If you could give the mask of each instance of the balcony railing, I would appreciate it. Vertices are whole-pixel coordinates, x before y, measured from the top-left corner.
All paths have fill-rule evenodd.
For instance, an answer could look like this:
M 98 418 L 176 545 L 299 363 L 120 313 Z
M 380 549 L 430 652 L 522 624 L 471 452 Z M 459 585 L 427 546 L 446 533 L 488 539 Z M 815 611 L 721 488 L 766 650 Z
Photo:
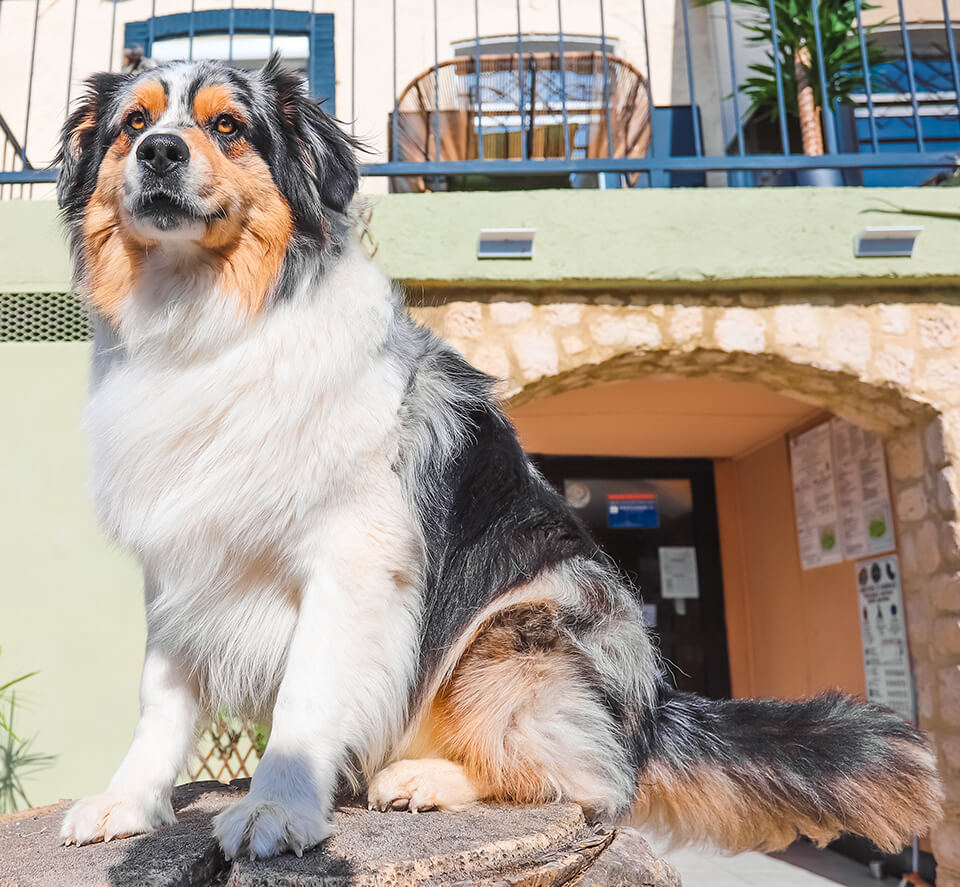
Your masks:
M 274 50 L 303 72 L 307 87 L 373 148 L 362 171 L 394 190 L 541 187 L 735 186 L 826 181 L 836 184 L 917 184 L 935 174 L 950 175 L 960 154 L 960 78 L 950 0 L 942 0 L 943 21 L 911 25 L 901 9 L 895 23 L 865 27 L 860 0 L 848 32 L 861 51 L 845 71 L 828 71 L 817 0 L 811 0 L 815 37 L 807 48 L 815 93 L 830 96 L 834 77 L 854 77 L 861 85 L 815 111 L 824 153 L 812 156 L 801 152 L 791 69 L 777 41 L 765 47 L 747 39 L 743 7 L 729 0 L 647 4 L 642 0 L 564 0 L 550 5 L 462 0 L 423 2 L 420 16 L 398 15 L 397 1 L 335 0 L 318 13 L 308 0 L 274 0 L 267 9 L 233 0 L 74 0 L 70 16 L 41 16 L 39 0 L 3 0 L 0 30 L 0 197 L 39 196 L 34 187 L 56 181 L 50 164 L 60 123 L 83 78 L 97 69 L 132 69 L 175 58 L 217 58 L 242 67 L 256 67 Z M 742 87 L 767 59 L 776 108 L 770 120 L 753 115 Z M 766 19 L 777 36 L 777 4 L 770 0 Z M 563 22 L 575 19 L 577 31 L 564 31 Z

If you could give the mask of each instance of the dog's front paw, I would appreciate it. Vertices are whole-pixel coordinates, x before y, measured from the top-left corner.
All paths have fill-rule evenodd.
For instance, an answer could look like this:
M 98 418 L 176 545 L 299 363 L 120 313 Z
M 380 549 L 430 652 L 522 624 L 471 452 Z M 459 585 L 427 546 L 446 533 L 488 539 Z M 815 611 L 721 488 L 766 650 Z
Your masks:
M 214 832 L 227 858 L 232 859 L 247 851 L 251 859 L 268 859 L 289 850 L 299 857 L 306 850 L 320 843 L 333 832 L 332 825 L 320 809 L 311 810 L 270 800 L 260 800 L 248 795 L 218 814 L 214 820 Z
M 176 822 L 171 803 L 166 799 L 154 799 L 119 793 L 104 793 L 84 798 L 74 804 L 65 817 L 61 829 L 60 837 L 65 845 L 83 845 L 145 833 Z
M 462 765 L 443 759 L 409 759 L 398 761 L 386 767 L 372 779 L 368 788 L 368 809 L 417 811 L 434 809 L 457 811 L 465 809 L 477 801 L 480 793 Z

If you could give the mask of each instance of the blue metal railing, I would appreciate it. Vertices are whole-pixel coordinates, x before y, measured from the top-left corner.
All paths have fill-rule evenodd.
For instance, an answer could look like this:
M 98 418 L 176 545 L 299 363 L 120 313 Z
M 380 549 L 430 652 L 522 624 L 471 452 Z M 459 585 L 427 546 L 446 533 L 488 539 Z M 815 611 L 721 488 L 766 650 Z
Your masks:
M 379 131 L 386 135 L 383 159 L 363 164 L 364 175 L 390 177 L 395 182 L 414 176 L 430 181 L 473 175 L 499 178 L 549 176 L 611 175 L 620 182 L 653 186 L 666 183 L 672 174 L 727 173 L 727 184 L 750 183 L 753 173 L 795 173 L 818 168 L 862 175 L 868 171 L 899 170 L 917 179 L 923 172 L 952 167 L 960 150 L 960 70 L 948 0 L 942 0 L 944 44 L 952 89 L 924 90 L 918 85 L 915 51 L 902 0 L 898 0 L 900 49 L 905 67 L 906 91 L 894 99 L 878 88 L 860 1 L 855 0 L 856 18 L 849 26 L 858 44 L 863 89 L 851 111 L 833 102 L 817 0 L 809 0 L 813 14 L 812 53 L 819 94 L 824 153 L 810 157 L 791 149 L 787 78 L 777 24 L 777 3 L 767 0 L 773 38 L 769 49 L 776 94 L 776 125 L 767 144 L 756 144 L 757 122 L 746 117 L 741 63 L 750 49 L 731 0 L 720 0 L 709 12 L 721 16 L 723 38 L 711 47 L 731 79 L 730 90 L 707 115 L 697 101 L 706 91 L 707 66 L 698 65 L 691 46 L 703 44 L 706 35 L 692 32 L 706 17 L 689 13 L 702 0 L 679 0 L 681 35 L 672 52 L 684 56 L 671 73 L 685 70 L 690 144 L 680 150 L 667 133 L 653 133 L 654 127 L 667 126 L 672 117 L 659 115 L 653 101 L 654 66 L 649 45 L 646 1 L 638 6 L 643 32 L 639 45 L 618 45 L 617 56 L 626 58 L 644 93 L 647 132 L 644 149 L 632 155 L 623 147 L 614 95 L 613 57 L 604 0 L 597 0 L 599 102 L 592 112 L 603 135 L 588 150 L 576 133 L 585 112 L 573 99 L 577 75 L 573 68 L 584 35 L 565 34 L 563 0 L 556 3 L 556 53 L 547 73 L 559 99 L 537 94 L 545 63 L 535 47 L 540 32 L 523 30 L 538 9 L 516 0 L 516 35 L 501 39 L 500 57 L 514 57 L 515 92 L 508 97 L 516 123 L 504 124 L 503 94 L 492 111 L 484 48 L 492 38 L 481 30 L 482 2 L 473 0 L 472 32 L 463 61 L 470 151 L 458 153 L 447 147 L 440 74 L 444 66 L 440 17 L 444 6 L 436 0 L 422 0 L 424 18 L 432 14 L 432 57 L 421 60 L 432 110 L 427 113 L 425 151 L 414 157 L 401 151 L 405 110 L 400 105 L 398 47 L 411 41 L 398 41 L 397 1 L 392 2 L 392 109 L 376 109 L 383 119 L 369 120 L 356 105 L 358 77 L 390 77 L 379 65 L 357 71 L 357 1 L 352 0 L 349 25 L 350 63 L 340 69 L 349 93 L 350 128 L 364 135 Z M 220 33 L 227 39 L 226 60 L 234 61 L 237 41 L 256 33 L 268 39 L 271 51 L 282 36 L 301 32 L 311 39 L 307 73 L 311 90 L 334 101 L 333 16 L 278 9 L 275 0 L 263 9 L 238 8 L 233 0 L 227 9 L 197 10 L 197 0 L 183 0 L 184 11 L 157 17 L 155 0 L 147 21 L 122 21 L 124 5 L 112 0 L 110 46 L 104 67 L 114 69 L 118 24 L 123 27 L 124 42 L 138 41 L 149 58 L 158 40 L 185 39 L 187 57 L 202 57 L 201 39 Z M 0 186 L 55 181 L 56 169 L 33 167 L 27 160 L 35 76 L 37 45 L 42 27 L 38 0 L 32 0 L 33 9 L 27 77 L 0 84 L 0 115 L 8 92 L 23 87 L 25 112 L 19 126 L 0 116 L 0 135 L 21 161 L 0 166 Z M 76 92 L 76 55 L 79 0 L 74 0 L 66 59 L 66 104 Z M 559 127 L 561 149 L 535 157 L 534 142 L 544 126 Z M 516 136 L 516 156 L 497 156 L 486 137 L 506 130 Z M 884 121 L 893 116 L 913 121 L 912 139 L 889 138 Z M 931 123 L 931 116 L 956 123 L 955 138 Z M 838 118 L 854 119 L 853 138 Z M 320 18 L 329 19 L 321 38 L 315 28 Z M 726 119 L 728 135 L 715 131 Z M 714 131 L 703 129 L 709 119 Z

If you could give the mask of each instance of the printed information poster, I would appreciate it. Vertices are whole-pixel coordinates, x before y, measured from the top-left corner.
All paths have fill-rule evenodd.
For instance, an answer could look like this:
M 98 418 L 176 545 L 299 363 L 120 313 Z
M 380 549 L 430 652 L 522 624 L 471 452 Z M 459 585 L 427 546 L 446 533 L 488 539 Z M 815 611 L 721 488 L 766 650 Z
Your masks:
M 914 721 L 914 695 L 904 618 L 898 559 L 896 555 L 890 555 L 857 562 L 857 588 L 859 600 L 862 647 L 868 700 L 885 706 L 893 710 L 906 720 Z
M 876 434 L 844 420 L 834 418 L 830 423 L 833 445 L 836 489 L 845 559 L 855 559 L 893 550 L 895 545 L 892 515 L 882 438 Z
M 798 539 L 802 568 L 806 570 L 842 561 L 844 556 L 834 477 L 830 423 L 824 423 L 790 440 L 790 447 Z
M 699 598 L 698 576 L 695 546 L 661 546 L 658 550 L 661 584 L 661 598 L 678 600 Z

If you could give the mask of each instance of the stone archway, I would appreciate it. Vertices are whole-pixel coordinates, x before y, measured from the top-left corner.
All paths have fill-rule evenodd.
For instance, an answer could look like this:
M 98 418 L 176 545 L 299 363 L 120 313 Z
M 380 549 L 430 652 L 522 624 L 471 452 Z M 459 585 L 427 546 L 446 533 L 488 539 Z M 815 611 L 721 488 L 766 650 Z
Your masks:
M 921 725 L 935 740 L 948 794 L 946 820 L 932 837 L 942 885 L 960 887 L 960 479 L 960 358 L 952 351 L 960 342 L 960 307 L 930 298 L 924 301 L 886 299 L 879 303 L 872 294 L 810 294 L 790 302 L 781 295 L 711 293 L 679 298 L 672 294 L 604 295 L 533 295 L 510 293 L 420 307 L 414 313 L 463 351 L 471 362 L 502 380 L 503 398 L 512 406 L 583 386 L 655 374 L 681 377 L 703 375 L 761 383 L 785 395 L 814 404 L 885 437 L 897 523 L 909 637 L 915 665 Z

